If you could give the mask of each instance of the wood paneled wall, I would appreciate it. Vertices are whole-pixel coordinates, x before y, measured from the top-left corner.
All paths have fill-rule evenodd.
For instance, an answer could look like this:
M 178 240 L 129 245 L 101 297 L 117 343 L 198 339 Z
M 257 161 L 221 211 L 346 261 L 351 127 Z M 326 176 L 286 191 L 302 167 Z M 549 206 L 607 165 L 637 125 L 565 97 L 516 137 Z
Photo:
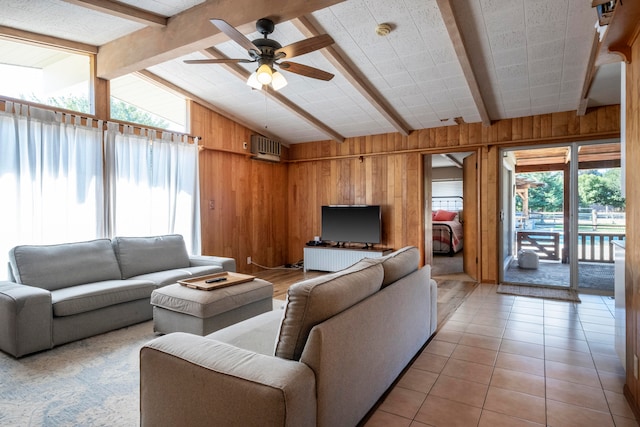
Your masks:
M 191 133 L 202 137 L 200 159 L 201 192 L 202 250 L 204 254 L 231 256 L 237 260 L 239 272 L 255 272 L 257 267 L 247 265 L 246 260 L 250 255 L 253 262 L 270 267 L 296 262 L 302 259 L 304 243 L 321 233 L 320 209 L 324 204 L 378 204 L 382 206 L 384 246 L 397 248 L 412 244 L 430 252 L 430 243 L 424 241 L 424 180 L 423 155 L 441 152 L 477 150 L 478 154 L 478 175 L 480 192 L 478 204 L 480 210 L 478 267 L 479 279 L 485 282 L 495 282 L 498 277 L 498 234 L 499 150 L 501 146 L 539 144 L 619 137 L 619 106 L 597 108 L 582 117 L 570 112 L 498 121 L 488 128 L 478 124 L 467 124 L 415 131 L 406 137 L 397 133 L 351 138 L 341 144 L 331 141 L 296 144 L 284 149 L 282 163 L 270 163 L 253 160 L 243 143 L 249 144 L 252 131 L 193 102 L 191 108 Z
M 478 174 L 480 193 L 480 227 L 479 279 L 493 284 L 498 280 L 499 256 L 498 228 L 500 148 L 505 146 L 543 144 L 612 138 L 619 137 L 620 106 L 609 106 L 591 110 L 585 116 L 577 116 L 575 111 L 497 121 L 488 128 L 479 124 L 467 124 L 415 131 L 406 137 L 396 133 L 353 138 L 349 138 L 342 144 L 326 141 L 292 145 L 289 151 L 289 207 L 290 223 L 288 239 L 289 257 L 300 258 L 304 243 L 320 233 L 320 207 L 324 204 L 359 203 L 383 205 L 383 245 L 395 248 L 413 245 L 430 250 L 430 242 L 424 242 L 423 212 L 424 208 L 422 155 L 440 152 L 479 150 Z
M 626 154 L 626 215 L 627 221 L 625 271 L 626 301 L 626 382 L 625 393 L 635 412 L 636 417 L 640 416 L 640 382 L 634 376 L 634 355 L 640 356 L 640 206 L 640 170 L 638 166 L 640 162 L 640 37 L 638 36 L 632 46 L 631 63 L 626 66 L 626 130 L 625 134 Z M 637 25 L 635 33 L 637 36 L 640 25 Z
M 249 148 L 252 131 L 193 102 L 191 108 L 192 134 L 201 136 L 203 148 L 200 152 L 202 254 L 228 256 L 236 259 L 238 271 L 245 272 L 257 271 L 258 267 L 246 263 L 248 255 L 252 257 L 252 262 L 265 266 L 279 266 L 288 262 L 286 241 L 288 220 L 287 195 L 288 179 L 286 163 L 272 163 L 250 159 L 249 149 L 244 149 L 245 141 Z M 286 159 L 286 148 L 283 155 Z

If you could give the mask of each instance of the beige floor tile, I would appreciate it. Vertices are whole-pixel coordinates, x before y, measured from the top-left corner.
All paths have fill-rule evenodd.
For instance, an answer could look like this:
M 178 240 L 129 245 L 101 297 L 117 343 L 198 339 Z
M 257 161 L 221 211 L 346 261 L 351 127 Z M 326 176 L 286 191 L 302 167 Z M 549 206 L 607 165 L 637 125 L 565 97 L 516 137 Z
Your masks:
M 500 338 L 491 337 L 479 335 L 475 335 L 466 333 L 460 338 L 459 344 L 474 347 L 482 348 L 490 350 L 498 350 L 500 346 L 501 342 Z
M 545 404 L 544 398 L 495 387 L 490 387 L 488 391 L 485 403 L 483 409 L 484 409 L 520 418 L 542 424 L 546 423 Z
M 523 331 L 514 329 L 506 329 L 503 338 L 517 341 L 521 341 L 526 342 L 543 345 L 544 343 L 544 335 L 540 333 L 536 333 Z
M 552 400 L 547 400 L 547 425 L 555 427 L 614 427 L 613 419 L 610 413 L 597 411 L 578 406 L 568 404 Z
M 582 328 L 584 331 L 593 332 L 597 332 L 606 334 L 610 334 L 612 330 L 611 325 L 605 324 L 604 322 L 602 323 L 598 323 L 582 322 Z
M 445 357 L 450 357 L 452 353 L 456 347 L 456 344 L 443 341 L 433 340 L 428 345 L 423 352 L 437 355 Z
M 512 311 L 511 316 L 510 314 L 509 320 L 515 321 L 526 322 L 537 324 L 544 324 L 544 317 L 541 313 L 537 315 L 518 313 Z
M 543 316 L 544 313 L 542 305 L 536 307 L 519 304 L 515 303 L 511 310 L 512 315 L 514 314 L 523 315 L 534 316 L 538 317 Z
M 579 340 L 571 339 L 549 335 L 545 335 L 545 345 L 547 346 L 560 348 L 575 351 L 579 351 L 588 353 L 590 352 L 588 343 L 583 340 Z
M 504 328 L 507 322 L 507 318 L 503 318 L 475 315 L 471 323 L 478 325 L 489 326 L 500 328 Z
M 613 415 L 614 421 L 616 427 L 638 427 L 640 424 L 633 418 L 627 418 L 616 415 Z
M 517 371 L 515 371 L 496 367 L 491 378 L 490 386 L 519 392 L 534 395 L 540 397 L 545 397 L 545 377 Z
M 604 343 L 594 342 L 589 342 L 588 344 L 592 354 L 599 354 L 618 357 L 614 345 Z
M 499 351 L 495 366 L 500 368 L 522 372 L 529 373 L 534 375 L 545 376 L 545 363 L 543 359 L 540 359 L 516 354 L 506 353 Z
M 576 319 L 557 318 L 549 317 L 545 316 L 544 321 L 544 326 L 552 326 L 561 328 L 578 329 L 582 329 L 582 324 L 576 315 Z
M 479 421 L 478 427 L 544 427 L 544 424 L 535 423 L 530 421 L 487 410 L 483 410 Z
M 580 319 L 584 329 L 587 330 L 591 330 L 587 327 L 590 325 L 600 325 L 610 327 L 615 327 L 615 319 L 613 318 L 595 317 L 581 316 Z
M 503 339 L 501 343 L 500 350 L 502 352 L 522 355 L 537 358 L 544 359 L 545 348 L 543 345 L 505 339 Z
M 565 364 L 560 362 L 546 361 L 545 366 L 545 372 L 547 377 L 589 386 L 594 387 L 600 387 L 600 381 L 596 370 L 591 368 L 587 368 Z
M 611 391 L 618 393 L 623 393 L 623 388 L 626 381 L 625 375 L 618 374 L 604 371 L 597 372 L 601 382 L 601 385 L 604 390 Z
M 509 320 L 506 325 L 506 329 L 513 329 L 526 332 L 530 332 L 542 334 L 544 331 L 544 325 L 542 324 L 527 322 L 517 321 L 513 320 Z
M 408 418 L 413 419 L 424 401 L 427 394 L 422 392 L 419 392 L 400 387 L 394 387 L 389 394 L 384 400 L 378 409 L 382 411 Z
M 615 345 L 615 338 L 614 334 L 606 334 L 595 332 L 585 331 L 585 335 L 588 342 L 595 342 L 608 344 Z
M 413 368 L 419 369 L 439 374 L 442 370 L 448 360 L 448 358 L 428 353 L 423 351 L 420 356 L 418 356 L 412 365 Z
M 595 366 L 598 371 L 603 371 L 615 373 L 622 375 L 624 375 L 625 371 L 618 356 L 611 356 L 599 354 L 592 354 L 593 359 L 595 363 Z
M 485 318 L 494 318 L 504 320 L 508 319 L 510 312 L 510 307 L 497 307 L 494 309 L 483 307 L 476 313 L 476 318 L 480 317 Z
M 454 343 L 458 343 L 463 334 L 463 332 L 459 331 L 443 330 L 445 331 L 442 330 L 438 331 L 434 338 L 434 340 L 436 340 Z
M 441 373 L 441 375 L 445 375 L 466 380 L 480 383 L 488 385 L 491 379 L 493 371 L 493 367 L 492 366 L 450 358 Z
M 435 396 L 480 408 L 483 406 L 484 401 L 488 386 L 483 384 L 443 375 L 440 375 L 438 379 L 430 391 L 429 396 Z
M 580 366 L 588 368 L 595 368 L 592 355 L 588 353 L 556 348 L 547 346 L 545 349 L 545 359 L 547 360 L 564 363 L 576 366 Z
M 377 410 L 366 422 L 364 425 L 366 427 L 410 427 L 413 420 L 406 418 L 397 415 L 388 413 L 380 410 Z
M 430 426 L 441 427 L 461 427 L 476 426 L 480 418 L 481 412 L 480 408 L 438 397 L 433 395 L 429 395 L 420 409 L 415 418 L 416 421 L 424 423 Z
M 634 418 L 634 415 L 624 395 L 620 393 L 617 393 L 609 391 L 604 391 L 608 403 L 610 412 L 614 415 L 621 416 L 627 418 Z
M 501 338 L 504 331 L 504 327 L 498 327 L 482 325 L 470 324 L 465 331 L 467 333 L 487 336 Z
M 424 370 L 418 369 L 412 367 L 407 370 L 399 381 L 397 386 L 424 393 L 428 393 L 431 389 L 438 377 L 438 374 Z
M 550 326 L 544 325 L 544 334 L 547 336 L 552 336 L 570 339 L 576 340 L 580 340 L 585 341 L 586 339 L 585 333 L 580 329 L 566 328 L 562 327 Z
M 447 320 L 445 324 L 441 327 L 440 331 L 457 331 L 464 332 L 468 326 L 468 323 L 463 322 L 459 322 L 451 320 Z
M 492 366 L 494 365 L 497 353 L 497 350 L 490 350 L 481 348 L 462 345 L 458 344 L 456 348 L 452 353 L 451 357 L 456 359 L 469 361 Z
M 592 387 L 551 378 L 546 378 L 546 395 L 547 399 L 558 401 L 600 411 L 607 412 L 609 409 L 608 404 L 603 391 L 600 387 Z

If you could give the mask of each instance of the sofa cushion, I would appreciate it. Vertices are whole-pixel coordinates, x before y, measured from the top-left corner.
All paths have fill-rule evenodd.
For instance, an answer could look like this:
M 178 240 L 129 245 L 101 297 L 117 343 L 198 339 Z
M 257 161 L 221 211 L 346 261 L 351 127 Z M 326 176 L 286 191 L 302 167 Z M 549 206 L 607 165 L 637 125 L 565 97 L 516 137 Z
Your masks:
M 54 316 L 68 316 L 80 313 L 91 311 L 118 304 L 141 299 L 149 299 L 155 286 L 152 282 L 141 280 L 110 280 L 100 282 L 90 283 L 57 290 L 52 292 L 51 296 Z
M 164 236 L 141 237 L 115 237 L 113 240 L 113 247 L 122 272 L 122 278 L 125 279 L 143 274 L 172 269 L 189 267 L 190 263 L 183 237 L 180 235 L 162 235 Z
M 383 257 L 377 258 L 382 264 L 384 271 L 384 277 L 382 287 L 384 287 L 404 277 L 417 270 L 419 266 L 420 254 L 418 249 L 413 246 L 408 246 Z
M 16 282 L 42 288 L 50 291 L 91 282 L 120 279 L 121 273 L 109 239 L 96 239 L 98 240 L 51 245 L 28 245 L 16 246 L 10 250 L 9 257 L 12 273 Z
M 282 358 L 294 360 L 299 360 L 310 331 L 316 325 L 343 311 L 376 292 L 380 289 L 383 277 L 383 269 L 381 263 L 375 263 L 365 259 L 342 271 L 296 283 L 288 289 L 287 300 L 276 343 L 275 355 Z
M 153 281 L 157 287 L 162 287 L 167 285 L 174 284 L 179 280 L 200 276 L 218 273 L 223 271 L 223 268 L 219 266 L 213 266 L 203 266 L 191 267 L 167 270 L 153 272 L 130 277 L 132 279 L 139 279 Z

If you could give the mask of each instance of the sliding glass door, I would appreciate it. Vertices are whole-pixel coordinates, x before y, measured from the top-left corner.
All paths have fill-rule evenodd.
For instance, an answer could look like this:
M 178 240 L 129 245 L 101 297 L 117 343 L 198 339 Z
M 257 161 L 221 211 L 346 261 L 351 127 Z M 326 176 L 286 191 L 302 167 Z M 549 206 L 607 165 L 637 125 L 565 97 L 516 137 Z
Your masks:
M 604 294 L 613 294 L 613 261 L 611 241 L 624 238 L 624 202 L 620 194 L 620 143 L 577 143 L 539 148 L 523 148 L 504 150 L 501 184 L 501 205 L 503 270 L 501 280 L 505 283 L 560 288 Z

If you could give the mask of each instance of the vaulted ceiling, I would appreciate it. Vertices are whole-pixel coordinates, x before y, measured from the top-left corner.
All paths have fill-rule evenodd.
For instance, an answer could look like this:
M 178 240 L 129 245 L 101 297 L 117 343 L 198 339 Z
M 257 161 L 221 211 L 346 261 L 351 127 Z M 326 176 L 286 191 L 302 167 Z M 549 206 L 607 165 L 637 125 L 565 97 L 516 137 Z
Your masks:
M 341 141 L 348 137 L 397 132 L 406 135 L 417 129 L 480 122 L 486 125 L 500 119 L 575 110 L 581 115 L 591 106 L 618 104 L 620 99 L 620 63 L 600 49 L 596 28 L 597 14 L 590 0 L 239 0 L 122 0 L 0 0 L 0 36 L 16 39 L 31 40 L 97 54 L 97 75 L 108 80 L 135 72 L 166 85 L 260 133 L 289 144 L 327 139 Z M 332 46 L 294 58 L 296 62 L 336 74 L 331 81 L 316 80 L 284 71 L 288 85 L 279 91 L 251 89 L 245 81 L 257 64 L 228 64 L 188 65 L 183 60 L 215 58 L 248 58 L 247 52 L 208 21 L 212 18 L 224 19 L 252 40 L 262 37 L 255 29 L 255 20 L 266 16 L 276 21 L 276 29 L 269 37 L 285 45 L 319 34 L 329 34 L 335 42 Z M 386 37 L 376 34 L 376 26 L 387 22 L 392 30 Z

